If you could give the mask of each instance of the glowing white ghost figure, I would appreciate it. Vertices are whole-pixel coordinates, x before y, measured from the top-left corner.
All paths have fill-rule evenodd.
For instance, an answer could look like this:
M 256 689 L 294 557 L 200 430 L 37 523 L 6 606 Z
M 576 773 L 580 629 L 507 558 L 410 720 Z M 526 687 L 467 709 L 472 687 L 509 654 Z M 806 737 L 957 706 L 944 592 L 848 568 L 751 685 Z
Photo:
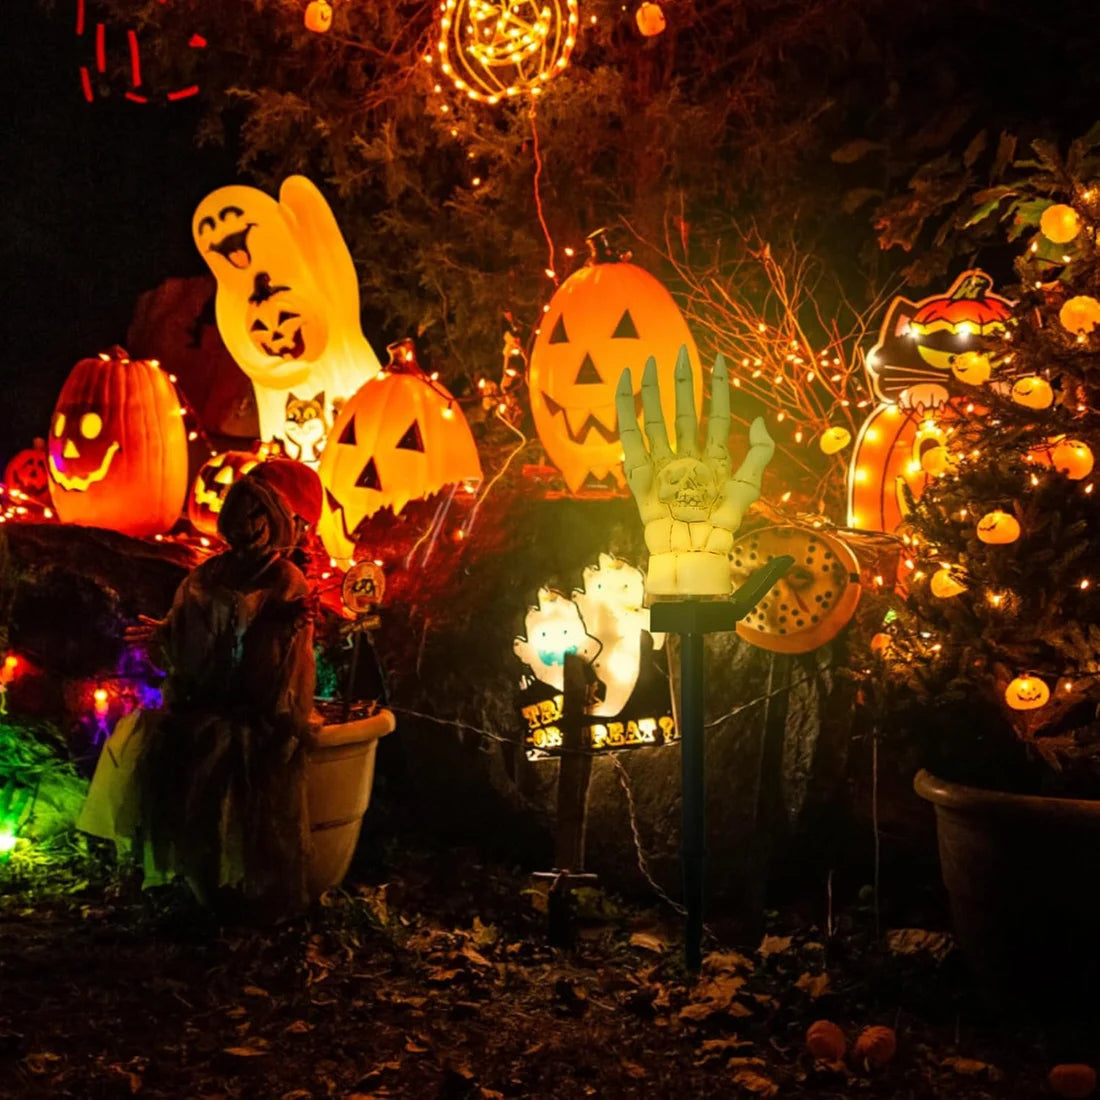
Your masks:
M 618 558 L 600 552 L 597 565 L 585 568 L 583 572 L 584 589 L 573 592 L 573 599 L 579 610 L 586 630 L 600 642 L 601 648 L 594 661 L 594 670 L 606 689 L 603 701 L 591 710 L 594 715 L 613 717 L 621 713 L 633 693 L 639 677 L 642 648 L 642 632 L 650 632 L 650 611 L 645 606 L 645 579 L 641 570 Z M 654 650 L 664 645 L 665 634 L 652 634 Z
M 378 359 L 360 330 L 358 282 L 352 260 L 332 212 L 319 190 L 304 176 L 290 176 L 281 184 L 278 201 L 256 188 L 236 185 L 220 188 L 206 197 L 194 212 L 192 229 L 195 243 L 217 280 L 216 317 L 222 340 L 255 387 L 261 439 L 289 441 L 288 453 L 316 466 L 320 448 L 298 445 L 303 422 L 321 414 L 328 430 L 342 404 L 381 369 Z M 311 408 L 320 394 L 324 394 L 324 409 Z
M 514 652 L 519 659 L 529 667 L 535 678 L 560 692 L 564 690 L 564 663 L 566 654 L 575 654 L 591 662 L 599 649 L 599 642 L 588 634 L 577 606 L 571 599 L 551 589 L 541 588 L 538 593 L 538 604 L 528 609 L 525 619 L 526 637 L 517 637 L 514 642 Z

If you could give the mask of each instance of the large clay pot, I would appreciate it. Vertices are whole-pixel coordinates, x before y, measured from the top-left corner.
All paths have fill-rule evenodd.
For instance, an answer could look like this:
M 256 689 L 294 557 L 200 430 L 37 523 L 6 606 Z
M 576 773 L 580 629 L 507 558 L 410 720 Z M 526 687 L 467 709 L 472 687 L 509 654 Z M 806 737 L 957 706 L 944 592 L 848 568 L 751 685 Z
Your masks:
M 1100 969 L 1100 802 L 1013 794 L 969 787 L 942 780 L 922 770 L 913 782 L 916 792 L 935 806 L 942 877 L 949 894 L 956 935 L 978 976 L 997 992 L 1026 998 L 1033 1007 L 1045 1010 L 1071 1009 L 1076 1002 L 1094 1001 Z
M 370 802 L 378 740 L 395 729 L 395 718 L 391 711 L 383 709 L 371 716 L 341 724 L 311 727 L 307 759 L 306 780 L 312 844 L 307 876 L 310 896 L 316 898 L 328 888 L 339 885 L 346 874 L 357 845 L 363 817 Z

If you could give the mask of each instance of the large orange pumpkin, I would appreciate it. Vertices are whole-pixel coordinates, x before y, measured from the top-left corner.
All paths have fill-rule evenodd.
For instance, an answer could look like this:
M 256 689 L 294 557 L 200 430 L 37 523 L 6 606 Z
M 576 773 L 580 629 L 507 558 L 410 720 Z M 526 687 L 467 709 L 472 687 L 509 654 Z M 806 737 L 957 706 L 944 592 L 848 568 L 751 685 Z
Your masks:
M 325 492 L 325 506 L 317 531 L 331 557 L 346 561 L 354 556 L 356 527 L 380 509 L 389 506 L 397 515 L 408 501 L 429 496 L 449 485 L 464 483 L 472 489 L 482 478 L 481 464 L 467 420 L 448 390 L 418 367 L 411 340 L 389 345 L 390 360 L 380 373 L 364 384 L 342 408 L 322 453 L 318 470 Z
M 188 487 L 188 453 L 183 414 L 174 385 L 155 361 L 131 359 L 118 347 L 77 363 L 63 386 L 49 426 L 48 459 L 50 494 L 61 522 L 113 529 L 136 537 L 167 532 L 179 518 Z
M 671 429 L 674 417 L 674 369 L 680 347 L 687 347 L 694 377 L 696 409 L 702 405 L 702 376 L 697 349 L 682 315 L 667 290 L 645 270 L 616 257 L 602 231 L 589 237 L 590 261 L 561 284 L 549 304 L 530 357 L 529 384 L 532 413 L 541 443 L 573 494 L 579 492 L 587 481 L 603 482 L 611 475 L 620 488 L 625 485 L 615 403 L 615 389 L 623 369 L 630 367 L 639 418 L 641 414 L 640 384 L 645 361 L 652 356 L 657 362 L 664 417 Z
M 217 535 L 217 523 L 224 500 L 231 486 L 263 460 L 263 456 L 255 452 L 239 451 L 228 451 L 213 456 L 200 468 L 188 496 L 187 505 L 188 519 L 197 530 L 206 535 Z
M 758 568 L 777 556 L 790 555 L 796 560 L 785 576 L 779 580 L 748 616 L 736 624 L 737 634 L 748 643 L 770 651 L 790 654 L 811 652 L 830 641 L 849 623 L 860 599 L 859 563 L 851 549 L 838 538 L 817 530 L 789 526 L 758 529 L 736 539 L 731 550 L 731 569 L 735 590 Z

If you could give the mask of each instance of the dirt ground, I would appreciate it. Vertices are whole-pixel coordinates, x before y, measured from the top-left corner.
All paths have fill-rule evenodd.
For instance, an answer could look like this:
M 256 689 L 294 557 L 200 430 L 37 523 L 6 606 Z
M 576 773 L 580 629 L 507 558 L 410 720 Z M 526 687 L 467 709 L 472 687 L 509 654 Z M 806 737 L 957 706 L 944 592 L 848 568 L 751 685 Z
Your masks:
M 96 865 L 56 874 L 46 886 L 12 883 L 0 901 L 0 1096 L 23 1099 L 115 1097 L 292 1100 L 312 1098 L 685 1097 L 1040 1097 L 1049 1094 L 1045 1075 L 1055 1061 L 1089 1061 L 1097 1047 L 1088 1023 L 1045 1027 L 977 993 L 948 937 L 933 931 L 895 929 L 876 940 L 869 909 L 839 914 L 831 934 L 787 913 L 770 914 L 768 935 L 752 950 L 711 942 L 701 977 L 691 981 L 680 966 L 677 914 L 631 907 L 593 891 L 582 898 L 576 951 L 551 950 L 530 878 L 462 851 L 401 850 L 391 845 L 306 919 L 267 930 L 218 928 L 180 892 L 146 893 Z M 817 1062 L 806 1050 L 805 1031 L 817 1019 L 835 1020 L 848 1038 L 847 1059 Z M 880 1067 L 852 1055 L 852 1043 L 864 1028 L 878 1024 L 896 1031 L 897 1054 Z

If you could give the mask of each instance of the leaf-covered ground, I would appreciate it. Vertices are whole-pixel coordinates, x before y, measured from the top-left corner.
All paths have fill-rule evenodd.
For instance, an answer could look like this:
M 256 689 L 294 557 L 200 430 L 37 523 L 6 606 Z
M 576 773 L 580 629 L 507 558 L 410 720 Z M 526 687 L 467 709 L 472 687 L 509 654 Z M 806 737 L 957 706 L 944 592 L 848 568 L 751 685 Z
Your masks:
M 868 911 L 841 915 L 832 934 L 779 913 L 755 950 L 712 944 L 701 977 L 692 983 L 680 968 L 675 914 L 625 907 L 593 892 L 585 898 L 577 951 L 563 954 L 546 947 L 545 926 L 526 877 L 483 863 L 466 851 L 422 851 L 379 858 L 307 920 L 267 930 L 217 928 L 177 892 L 154 898 L 108 876 L 10 892 L 0 900 L 0 1097 L 282 1098 L 700 1097 L 1038 1097 L 1048 1094 L 1045 1075 L 1055 1061 L 1090 1061 L 1086 1026 L 1046 1031 L 979 997 L 943 934 L 902 929 L 875 940 Z M 850 1054 L 844 1063 L 817 1062 L 805 1049 L 806 1028 L 821 1017 L 835 1021 L 846 1032 Z M 852 1041 L 870 1024 L 896 1029 L 898 1054 L 884 1067 L 871 1067 L 850 1056 Z

